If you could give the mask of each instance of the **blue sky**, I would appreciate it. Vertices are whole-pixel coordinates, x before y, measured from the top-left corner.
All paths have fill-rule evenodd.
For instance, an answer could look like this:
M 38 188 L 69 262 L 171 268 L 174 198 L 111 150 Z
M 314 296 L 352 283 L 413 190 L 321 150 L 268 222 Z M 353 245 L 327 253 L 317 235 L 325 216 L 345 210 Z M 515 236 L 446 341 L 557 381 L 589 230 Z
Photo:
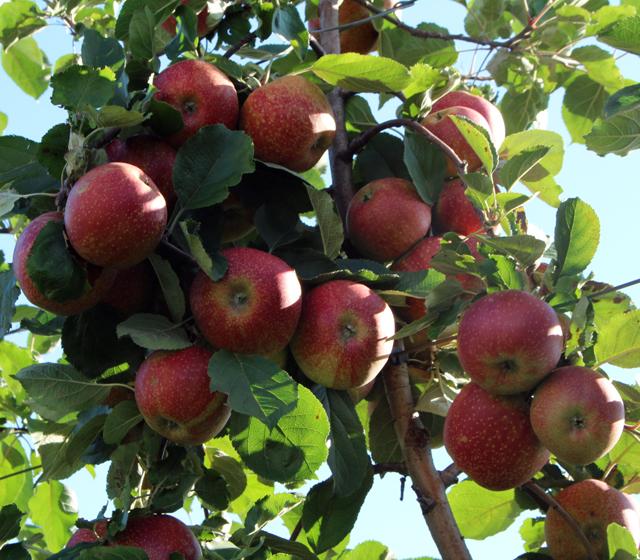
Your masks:
M 557 178 L 564 191 L 563 198 L 578 196 L 594 207 L 601 220 L 600 246 L 591 267 L 598 280 L 617 284 L 640 277 L 640 268 L 637 256 L 637 234 L 632 231 L 639 220 L 640 198 L 639 178 L 640 156 L 637 151 L 624 158 L 611 155 L 601 158 L 586 150 L 584 146 L 571 144 L 560 116 L 561 94 L 555 94 L 548 115 L 549 128 L 560 132 L 564 138 L 566 151 L 563 170 Z M 424 525 L 418 506 L 408 485 L 404 501 L 399 501 L 400 485 L 398 476 L 392 474 L 376 481 L 352 534 L 352 544 L 370 539 L 380 540 L 389 546 L 398 557 L 437 555 L 437 551 Z M 24 94 L 11 82 L 0 67 L 0 110 L 9 116 L 9 122 L 4 134 L 17 134 L 38 140 L 51 126 L 65 120 L 65 112 L 49 104 L 50 91 L 36 101 Z M 403 19 L 409 23 L 429 20 L 446 27 L 452 32 L 461 32 L 465 9 L 455 2 L 439 0 L 423 0 L 405 12 Z M 94 481 L 86 471 L 73 477 L 68 483 L 77 493 L 81 516 L 90 518 L 96 515 L 106 500 L 103 479 L 106 470 L 104 465 L 97 468 L 98 477 Z M 468 541 L 474 557 L 510 560 L 522 551 L 520 538 L 517 532 L 519 521 L 505 534 L 481 542 Z M 59 56 L 72 52 L 73 44 L 61 25 L 36 34 L 36 38 L 53 64 Z M 549 234 L 553 232 L 555 217 L 553 209 L 535 200 L 528 209 L 529 220 Z M 640 64 L 630 55 L 620 59 L 619 64 L 626 77 L 640 81 Z M 436 451 L 435 458 L 438 468 L 444 468 L 451 462 L 443 451 Z M 632 382 L 637 372 L 628 370 L 611 372 L 620 379 Z M 1 235 L 0 246 L 9 257 L 13 244 L 9 236 Z M 471 56 L 467 54 L 461 60 L 460 69 L 466 74 Z M 638 299 L 640 287 L 625 290 L 630 295 Z

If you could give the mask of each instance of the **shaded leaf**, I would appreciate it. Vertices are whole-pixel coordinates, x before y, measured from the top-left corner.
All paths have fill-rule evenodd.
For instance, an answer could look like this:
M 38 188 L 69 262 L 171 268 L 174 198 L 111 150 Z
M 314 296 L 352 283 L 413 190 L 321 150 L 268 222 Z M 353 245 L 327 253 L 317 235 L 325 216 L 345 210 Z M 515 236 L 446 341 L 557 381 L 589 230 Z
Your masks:
M 430 205 L 434 205 L 444 184 L 445 170 L 445 160 L 442 151 L 422 135 L 407 129 L 404 139 L 404 152 L 403 159 L 412 181 L 423 201 Z
M 184 328 L 171 322 L 164 316 L 144 313 L 140 313 L 132 316 L 117 326 L 117 336 L 120 338 L 124 336 L 129 336 L 137 345 L 150 350 L 177 350 L 186 348 L 192 345 L 192 344 Z
M 157 255 L 154 254 L 148 257 L 158 279 L 163 295 L 171 316 L 175 322 L 181 322 L 186 311 L 186 306 L 185 297 L 180 284 L 179 278 L 168 261 Z
M 141 422 L 143 418 L 134 400 L 126 400 L 117 404 L 109 414 L 106 419 L 103 428 L 103 438 L 106 444 L 119 444 L 132 428 Z
M 114 72 L 108 68 L 98 69 L 78 65 L 74 65 L 54 75 L 51 80 L 52 93 L 51 102 L 69 109 L 82 109 L 87 106 L 97 108 L 107 104 L 115 93 L 116 82 Z
M 344 239 L 344 230 L 341 219 L 338 213 L 333 199 L 326 190 L 319 190 L 309 185 L 306 185 L 308 195 L 315 212 L 318 226 L 320 230 L 325 255 L 331 259 L 335 259 L 341 250 Z

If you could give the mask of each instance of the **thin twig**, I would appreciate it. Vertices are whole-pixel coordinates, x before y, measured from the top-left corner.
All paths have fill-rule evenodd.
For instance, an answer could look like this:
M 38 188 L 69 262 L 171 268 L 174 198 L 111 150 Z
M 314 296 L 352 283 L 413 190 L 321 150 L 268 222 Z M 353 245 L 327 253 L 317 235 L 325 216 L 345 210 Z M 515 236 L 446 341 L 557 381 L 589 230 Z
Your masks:
M 374 474 L 381 475 L 392 472 L 401 474 L 406 476 L 407 470 L 405 464 L 401 462 L 395 463 L 377 463 L 373 465 L 373 470 Z
M 41 464 L 37 465 L 36 465 L 10 473 L 6 475 L 0 476 L 0 481 L 3 480 L 29 472 L 35 470 L 39 469 L 43 466 Z
M 226 58 L 229 58 L 237 52 L 244 46 L 257 38 L 257 32 L 253 31 L 244 36 L 240 41 L 230 47 L 222 56 Z
M 609 293 L 621 290 L 635 285 L 640 284 L 640 278 L 615 286 L 612 286 L 595 293 L 587 295 L 586 298 L 593 299 L 605 295 Z
M 291 533 L 290 539 L 288 540 L 292 541 L 296 541 L 299 536 L 302 529 L 302 518 L 300 518 L 296 525 Z
M 521 487 L 532 495 L 536 500 L 545 504 L 548 508 L 553 509 L 564 519 L 574 532 L 585 548 L 587 552 L 589 560 L 598 560 L 598 556 L 593 548 L 592 544 L 587 538 L 579 525 L 576 521 L 557 501 L 553 496 L 545 492 L 531 479 Z
M 462 471 L 454 462 L 447 467 L 439 473 L 442 481 L 446 489 L 447 488 L 458 482 L 458 479 Z
M 180 248 L 173 244 L 165 238 L 160 241 L 160 246 L 177 257 L 181 260 L 189 264 L 197 265 L 197 262 L 193 256 Z
M 454 162 L 460 175 L 467 173 L 467 163 L 459 157 L 451 147 L 418 122 L 405 118 L 399 118 L 386 121 L 368 129 L 357 136 L 350 142 L 346 153 L 342 157 L 351 157 L 365 147 L 370 140 L 379 133 L 387 129 L 401 126 L 412 130 L 422 135 L 442 150 L 448 158 Z

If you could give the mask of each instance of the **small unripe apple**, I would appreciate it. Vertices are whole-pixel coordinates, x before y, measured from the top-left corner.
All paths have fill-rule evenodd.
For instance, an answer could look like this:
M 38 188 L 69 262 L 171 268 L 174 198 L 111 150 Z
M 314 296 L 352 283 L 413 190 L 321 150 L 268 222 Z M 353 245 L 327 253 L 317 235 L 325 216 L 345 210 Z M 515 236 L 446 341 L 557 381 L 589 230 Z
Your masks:
M 458 354 L 462 366 L 472 380 L 493 394 L 514 394 L 530 390 L 555 368 L 564 350 L 564 340 L 561 326 L 556 313 L 547 303 L 526 292 L 517 290 L 507 290 L 482 297 L 473 303 L 464 313 L 460 322 L 458 336 Z
M 466 236 L 476 233 L 482 233 L 485 229 L 484 221 L 481 213 L 471 202 L 465 194 L 466 187 L 460 179 L 456 179 L 445 183 L 435 207 L 434 218 L 434 225 L 437 229 L 439 233 L 454 232 Z
M 500 111 L 495 105 L 483 97 L 463 91 L 453 91 L 444 95 L 433 104 L 432 111 L 439 111 L 454 106 L 464 106 L 474 110 L 481 114 L 486 120 L 489 126 L 488 131 L 489 131 L 496 149 L 499 149 L 504 140 L 506 132 L 504 120 Z
M 85 292 L 79 297 L 65 301 L 54 301 L 44 295 L 38 288 L 29 274 L 27 263 L 38 235 L 47 224 L 52 221 L 63 223 L 63 215 L 58 212 L 48 212 L 37 217 L 26 227 L 16 242 L 13 255 L 13 271 L 24 295 L 34 305 L 58 315 L 73 315 L 78 314 L 94 306 L 105 296 L 116 279 L 117 270 L 101 268 L 79 260 L 86 269 L 89 286 Z
M 314 166 L 332 143 L 335 135 L 336 126 L 332 109 L 326 97 L 320 88 L 300 75 L 289 75 L 277 79 L 253 91 L 242 106 L 240 120 L 240 126 L 253 140 L 256 158 L 264 161 L 281 165 L 297 172 L 306 171 Z
M 403 179 L 390 177 L 372 181 L 357 192 L 349 204 L 347 218 L 347 227 L 351 243 L 366 257 L 381 261 L 388 261 L 398 258 L 428 233 L 431 223 L 431 207 L 422 201 L 411 182 Z
M 611 450 L 622 435 L 625 418 L 624 403 L 619 393 L 611 381 L 589 368 L 577 366 L 566 366 L 554 370 L 535 391 L 531 409 L 531 420 L 533 428 L 541 442 L 562 461 L 578 465 L 586 465 L 596 460 Z
M 203 337 L 214 347 L 240 353 L 267 355 L 283 349 L 289 342 L 297 326 L 302 306 L 301 286 L 294 269 L 278 257 L 265 252 L 250 248 L 238 247 L 221 251 L 228 264 L 227 272 L 221 280 L 214 282 L 201 270 L 193 282 L 190 292 L 190 301 L 194 319 Z
M 67 200 L 64 215 L 65 228 L 72 247 L 87 261 L 100 266 L 119 268 L 128 268 L 142 261 L 151 254 L 160 241 L 167 223 L 167 212 L 166 201 L 151 179 L 140 169 L 128 163 L 113 162 L 96 167 L 81 177 L 74 185 Z
M 599 480 L 586 479 L 561 490 L 555 498 L 564 510 L 571 515 L 591 544 L 599 559 L 604 560 L 609 559 L 607 539 L 607 528 L 609 524 L 616 523 L 628 529 L 632 536 L 637 548 L 640 544 L 640 510 L 632 497 Z M 545 537 L 553 560 L 587 560 L 591 558 L 575 531 L 555 508 L 548 508 L 545 523 Z
M 151 135 L 140 135 L 131 137 L 125 140 L 115 139 L 105 147 L 110 162 L 123 162 L 131 164 L 139 168 L 151 178 L 164 197 L 169 207 L 176 201 L 176 194 L 174 190 L 172 174 L 176 156 L 176 152 L 174 148 L 164 141 Z
M 466 473 L 478 484 L 491 490 L 504 490 L 517 487 L 529 480 L 549 460 L 549 453 L 542 445 L 532 429 L 529 418 L 529 407 L 525 395 L 493 396 L 472 381 L 463 388 L 455 398 L 446 416 L 444 428 L 444 443 L 447 451 L 458 467 Z
M 136 375 L 135 386 L 135 398 L 139 409 L 148 425 L 154 430 L 171 441 L 184 445 L 197 445 L 205 442 L 219 433 L 226 423 L 230 415 L 230 409 L 226 404 L 227 396 L 223 393 L 211 391 L 208 367 L 212 352 L 197 345 L 178 351 L 155 351 L 141 364 Z
M 316 287 L 304 296 L 300 322 L 290 346 L 294 358 L 307 377 L 323 386 L 336 389 L 348 389 L 365 385 L 375 378 L 387 361 L 393 346 L 391 338 L 395 333 L 394 317 L 386 302 L 366 285 L 345 280 L 334 280 Z
M 213 65 L 202 60 L 182 60 L 168 67 L 157 75 L 154 81 L 156 89 L 155 98 L 173 106 L 181 113 L 184 127 L 166 139 L 174 146 L 179 147 L 202 127 L 221 123 L 229 129 L 235 129 L 237 125 L 239 107 L 238 96 L 233 84 L 225 74 Z
M 462 106 L 453 106 L 429 114 L 420 122 L 437 137 L 448 145 L 460 159 L 467 162 L 467 172 L 479 170 L 483 163 L 449 116 L 453 115 L 459 117 L 464 117 L 489 131 L 489 126 L 485 118 L 478 112 L 473 109 Z M 446 158 L 446 176 L 458 176 L 458 170 L 453 160 Z

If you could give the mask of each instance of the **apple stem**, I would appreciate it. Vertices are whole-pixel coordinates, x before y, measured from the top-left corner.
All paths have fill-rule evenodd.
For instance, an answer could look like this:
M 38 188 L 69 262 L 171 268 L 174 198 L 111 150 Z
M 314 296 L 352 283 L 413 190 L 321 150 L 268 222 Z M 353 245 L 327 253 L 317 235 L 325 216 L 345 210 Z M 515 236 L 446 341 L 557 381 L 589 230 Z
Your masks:
M 570 526 L 586 549 L 589 560 L 598 560 L 598 556 L 590 542 L 575 519 L 561 506 L 553 496 L 547 493 L 532 480 L 530 480 L 521 487 L 535 498 L 535 499 L 548 507 L 556 510 Z
M 387 129 L 403 126 L 412 130 L 426 137 L 428 141 L 436 145 L 444 152 L 447 157 L 453 161 L 460 175 L 466 174 L 467 170 L 467 163 L 459 157 L 451 147 L 418 122 L 405 118 L 399 118 L 386 121 L 368 129 L 354 138 L 349 144 L 343 157 L 351 157 L 365 147 L 370 140 L 379 133 Z
M 447 500 L 442 474 L 436 469 L 431 455 L 429 443 L 430 436 L 417 415 L 414 415 L 414 404 L 406 362 L 398 365 L 387 365 L 383 371 L 385 390 L 394 421 L 394 426 L 402 451 L 407 471 L 412 480 L 412 486 L 418 498 L 424 518 L 443 560 L 471 560 L 470 554 L 461 536 Z M 396 341 L 396 349 L 401 353 L 404 349 L 402 341 Z M 445 478 L 449 479 L 455 467 L 448 471 Z

